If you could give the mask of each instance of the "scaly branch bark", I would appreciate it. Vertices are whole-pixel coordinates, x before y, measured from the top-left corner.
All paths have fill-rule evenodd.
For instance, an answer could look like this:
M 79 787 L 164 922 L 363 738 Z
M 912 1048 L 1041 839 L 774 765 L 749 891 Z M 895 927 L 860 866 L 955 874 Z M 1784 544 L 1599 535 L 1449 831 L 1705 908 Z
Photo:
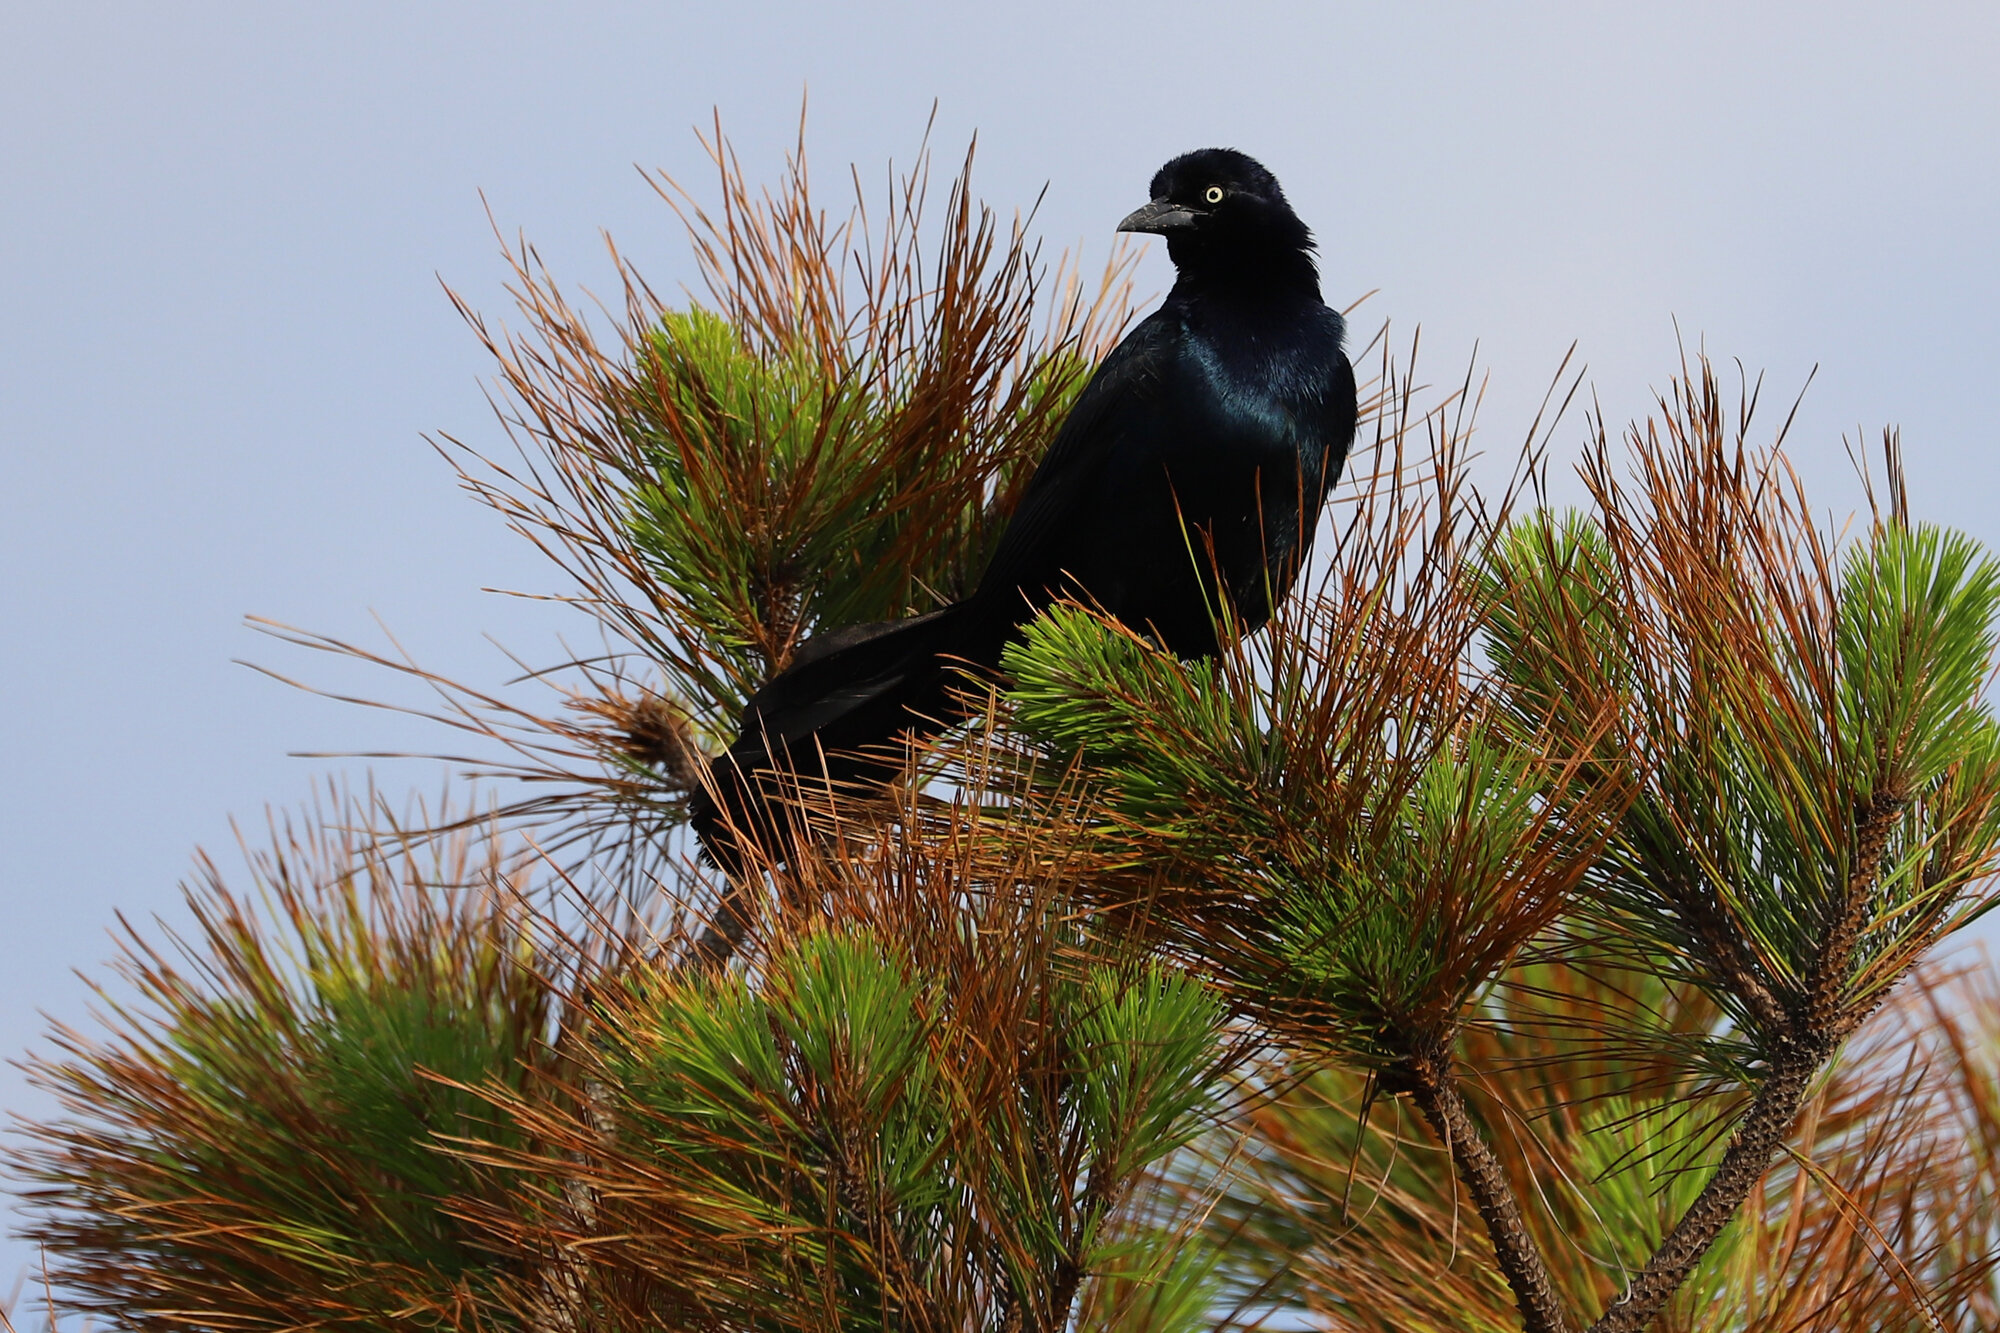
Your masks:
M 1449 1153 L 1486 1226 L 1502 1271 L 1514 1294 L 1527 1333 L 1572 1333 L 1575 1327 L 1568 1308 L 1552 1282 L 1543 1255 L 1528 1228 L 1501 1163 L 1484 1138 L 1459 1093 L 1452 1073 L 1448 1048 L 1440 1044 L 1413 1054 L 1407 1067 L 1411 1097 Z

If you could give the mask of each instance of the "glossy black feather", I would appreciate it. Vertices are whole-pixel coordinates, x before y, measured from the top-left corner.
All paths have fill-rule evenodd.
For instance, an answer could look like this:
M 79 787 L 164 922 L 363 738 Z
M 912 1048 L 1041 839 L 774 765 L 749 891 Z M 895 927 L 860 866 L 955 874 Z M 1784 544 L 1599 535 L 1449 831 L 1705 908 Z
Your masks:
M 1123 225 L 1166 234 L 1178 280 L 1162 306 L 1133 330 L 1096 371 L 1032 478 L 975 593 L 963 602 L 908 622 L 842 628 L 818 636 L 746 706 L 739 740 L 712 765 L 715 794 L 697 794 L 692 816 L 705 848 L 727 869 L 741 863 L 729 825 L 778 836 L 755 775 L 781 767 L 824 773 L 836 781 L 883 780 L 893 772 L 893 755 L 855 752 L 909 731 L 931 735 L 959 720 L 948 685 L 965 665 L 992 667 L 1019 627 L 1057 596 L 1080 596 L 1187 658 L 1216 652 L 1217 599 L 1226 597 L 1244 633 L 1262 627 L 1304 563 L 1325 494 L 1338 477 L 1356 425 L 1356 390 L 1340 316 L 1321 301 L 1311 238 L 1268 171 L 1242 153 L 1214 148 L 1176 158 L 1154 176 L 1151 202 Z

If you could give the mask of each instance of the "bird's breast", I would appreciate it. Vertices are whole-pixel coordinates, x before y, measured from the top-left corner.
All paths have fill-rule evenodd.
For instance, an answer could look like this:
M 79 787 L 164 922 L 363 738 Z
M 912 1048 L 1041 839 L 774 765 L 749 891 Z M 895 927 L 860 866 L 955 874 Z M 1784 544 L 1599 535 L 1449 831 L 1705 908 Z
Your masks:
M 1319 442 L 1311 438 L 1331 373 L 1323 358 L 1302 351 L 1282 338 L 1247 335 L 1232 339 L 1190 339 L 1187 344 L 1177 408 L 1189 427 L 1181 440 L 1201 453 L 1232 455 L 1253 468 L 1316 449 Z

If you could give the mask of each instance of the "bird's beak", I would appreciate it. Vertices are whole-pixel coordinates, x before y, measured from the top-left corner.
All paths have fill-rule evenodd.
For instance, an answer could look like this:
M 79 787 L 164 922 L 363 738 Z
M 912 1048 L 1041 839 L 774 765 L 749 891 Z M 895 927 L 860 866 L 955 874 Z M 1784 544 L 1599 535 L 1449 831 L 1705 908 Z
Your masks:
M 1127 232 L 1164 234 L 1191 229 L 1198 222 L 1200 215 L 1190 208 L 1163 198 L 1154 200 L 1131 213 L 1118 224 L 1117 231 Z

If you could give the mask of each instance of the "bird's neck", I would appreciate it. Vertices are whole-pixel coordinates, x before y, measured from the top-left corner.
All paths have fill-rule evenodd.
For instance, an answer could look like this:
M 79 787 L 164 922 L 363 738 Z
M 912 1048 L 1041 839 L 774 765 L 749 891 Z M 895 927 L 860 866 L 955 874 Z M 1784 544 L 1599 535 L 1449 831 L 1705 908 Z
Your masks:
M 1310 253 L 1302 250 L 1274 248 L 1270 250 L 1176 253 L 1177 280 L 1172 294 L 1185 299 L 1223 298 L 1235 302 L 1264 303 L 1319 302 L 1320 296 L 1318 273 Z

